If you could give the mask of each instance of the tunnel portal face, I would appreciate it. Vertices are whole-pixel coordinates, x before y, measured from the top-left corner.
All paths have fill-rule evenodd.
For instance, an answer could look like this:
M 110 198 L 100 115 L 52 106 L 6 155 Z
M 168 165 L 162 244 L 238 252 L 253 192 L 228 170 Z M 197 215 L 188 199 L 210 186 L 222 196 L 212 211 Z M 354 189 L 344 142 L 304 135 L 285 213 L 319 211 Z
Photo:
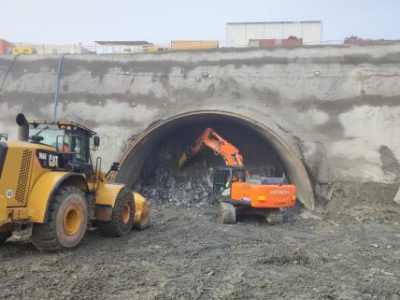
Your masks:
M 121 168 L 115 181 L 125 183 L 147 196 L 150 200 L 180 204 L 203 204 L 211 201 L 212 172 L 216 167 L 224 165 L 224 160 L 208 148 L 202 149 L 200 153 L 191 159 L 183 169 L 178 168 L 177 161 L 183 150 L 195 140 L 205 128 L 210 127 L 239 149 L 244 159 L 244 163 L 251 175 L 260 176 L 281 176 L 285 173 L 289 179 L 297 188 L 298 199 L 309 209 L 314 209 L 314 196 L 308 175 L 299 155 L 289 147 L 289 143 L 268 128 L 247 118 L 229 113 L 212 111 L 214 112 L 197 112 L 180 115 L 158 123 L 152 126 L 137 136 L 124 152 L 121 158 Z

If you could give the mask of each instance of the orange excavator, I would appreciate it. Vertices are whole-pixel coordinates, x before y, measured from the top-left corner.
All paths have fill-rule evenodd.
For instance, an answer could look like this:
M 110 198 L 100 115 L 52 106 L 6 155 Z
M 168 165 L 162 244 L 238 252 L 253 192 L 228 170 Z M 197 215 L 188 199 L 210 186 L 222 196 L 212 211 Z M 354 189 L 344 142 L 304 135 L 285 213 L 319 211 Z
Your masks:
M 251 177 L 248 171 L 243 164 L 243 158 L 238 149 L 223 138 L 211 128 L 206 128 L 192 145 L 186 148 L 178 161 L 178 166 L 182 168 L 189 159 L 201 151 L 204 146 L 208 147 L 213 150 L 216 155 L 220 155 L 225 161 L 226 167 L 218 167 L 214 173 L 213 184 L 213 196 L 219 203 L 218 214 L 223 223 L 230 224 L 236 223 L 236 217 L 238 213 L 253 213 L 260 214 L 265 217 L 268 223 L 273 224 L 282 222 L 283 218 L 281 209 L 291 207 L 295 205 L 296 197 L 296 187 L 288 182 L 285 176 L 281 177 Z

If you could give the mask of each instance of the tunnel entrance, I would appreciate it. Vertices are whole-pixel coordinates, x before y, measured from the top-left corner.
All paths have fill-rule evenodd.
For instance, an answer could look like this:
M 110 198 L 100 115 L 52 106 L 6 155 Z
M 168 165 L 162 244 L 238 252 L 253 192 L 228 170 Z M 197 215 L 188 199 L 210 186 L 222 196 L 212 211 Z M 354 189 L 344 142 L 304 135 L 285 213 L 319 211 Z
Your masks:
M 210 127 L 239 149 L 244 159 L 244 163 L 252 176 L 281 176 L 285 173 L 289 180 L 297 187 L 299 200 L 309 209 L 314 209 L 314 198 L 309 177 L 298 154 L 292 150 L 287 142 L 273 131 L 256 122 L 240 116 L 224 112 L 202 111 L 180 115 L 153 125 L 135 138 L 122 155 L 121 161 L 121 168 L 117 175 L 116 181 L 125 183 L 147 196 L 151 201 L 201 205 L 212 202 L 212 174 L 214 169 L 219 166 L 224 166 L 224 161 L 220 156 L 216 156 L 212 150 L 205 148 L 197 155 L 191 159 L 183 169 L 178 168 L 177 161 L 183 150 L 195 140 L 204 129 Z

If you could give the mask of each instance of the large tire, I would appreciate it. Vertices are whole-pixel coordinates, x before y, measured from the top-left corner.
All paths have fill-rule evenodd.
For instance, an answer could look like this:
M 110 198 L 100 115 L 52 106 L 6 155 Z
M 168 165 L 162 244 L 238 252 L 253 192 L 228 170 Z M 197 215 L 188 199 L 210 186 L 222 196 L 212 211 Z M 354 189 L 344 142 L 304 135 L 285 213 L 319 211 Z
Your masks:
M 88 210 L 84 192 L 77 187 L 69 186 L 62 186 L 57 192 L 51 201 L 48 214 L 49 214 L 48 222 L 43 224 L 34 223 L 32 233 L 32 242 L 36 248 L 42 251 L 55 251 L 67 249 L 72 249 L 77 247 L 83 238 L 86 232 L 88 221 Z
M 10 236 L 11 238 L 12 233 L 11 231 L 9 232 L 0 232 L 0 245 L 4 243 Z
M 135 211 L 134 201 L 132 192 L 125 188 L 121 190 L 116 199 L 112 213 L 112 219 L 107 222 L 98 222 L 98 227 L 103 234 L 107 236 L 111 236 L 118 237 L 125 235 L 131 231 L 133 226 L 134 217 Z
M 230 203 L 224 202 L 220 202 L 219 205 L 218 211 L 218 215 L 223 224 L 235 224 L 236 222 L 236 208 Z

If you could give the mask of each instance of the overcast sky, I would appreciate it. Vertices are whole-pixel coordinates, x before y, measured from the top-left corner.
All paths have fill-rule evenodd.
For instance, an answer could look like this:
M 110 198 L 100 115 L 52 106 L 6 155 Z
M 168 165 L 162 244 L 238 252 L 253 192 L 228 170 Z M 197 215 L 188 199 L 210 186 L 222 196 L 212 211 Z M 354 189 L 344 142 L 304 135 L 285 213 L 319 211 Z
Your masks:
M 341 40 L 351 35 L 368 38 L 400 39 L 400 0 L 200 0 L 194 1 L 184 0 L 73 0 L 0 0 L 0 37 L 15 42 L 50 43 L 78 43 L 89 44 L 96 40 L 146 40 L 165 44 L 174 39 L 216 39 L 223 43 L 226 39 L 226 22 L 281 21 L 294 21 L 321 20 L 323 24 L 323 40 Z

